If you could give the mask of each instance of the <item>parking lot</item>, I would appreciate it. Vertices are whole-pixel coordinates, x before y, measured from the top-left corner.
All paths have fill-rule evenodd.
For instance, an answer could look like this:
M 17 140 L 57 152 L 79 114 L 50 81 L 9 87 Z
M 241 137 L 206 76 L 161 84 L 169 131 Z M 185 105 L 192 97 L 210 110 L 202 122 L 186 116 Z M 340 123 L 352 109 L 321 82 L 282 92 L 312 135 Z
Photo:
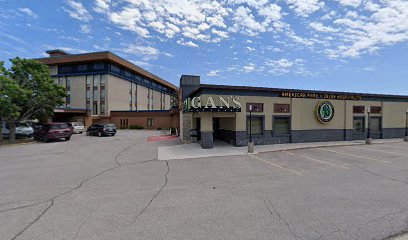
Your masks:
M 120 131 L 113 137 L 90 137 L 75 134 L 69 142 L 37 143 L 13 146 L 0 147 L 0 239 L 274 239 L 278 240 L 295 239 L 386 239 L 408 231 L 408 144 L 404 142 L 381 144 L 312 148 L 237 156 L 183 159 L 164 161 L 157 160 L 157 148 L 159 144 L 176 144 L 175 140 L 164 142 L 146 142 L 147 137 L 160 135 L 159 131 Z

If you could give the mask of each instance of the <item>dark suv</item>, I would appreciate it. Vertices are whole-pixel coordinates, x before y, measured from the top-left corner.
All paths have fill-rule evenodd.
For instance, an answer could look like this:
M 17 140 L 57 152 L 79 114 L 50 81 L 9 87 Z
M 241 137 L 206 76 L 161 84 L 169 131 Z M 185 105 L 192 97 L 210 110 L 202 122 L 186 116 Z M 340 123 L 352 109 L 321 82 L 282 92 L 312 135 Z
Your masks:
M 63 138 L 67 141 L 69 141 L 71 137 L 72 133 L 72 132 L 69 126 L 65 123 L 47 123 L 49 124 L 40 125 L 36 125 L 34 128 L 33 138 L 36 140 L 41 140 L 45 142 L 47 142 L 52 139 L 56 139 Z
M 86 134 L 86 135 L 90 136 L 91 135 L 95 136 L 96 135 L 100 137 L 105 136 L 114 136 L 116 133 L 117 132 L 116 127 L 114 124 L 108 123 L 95 123 L 97 124 L 93 124 L 87 129 Z

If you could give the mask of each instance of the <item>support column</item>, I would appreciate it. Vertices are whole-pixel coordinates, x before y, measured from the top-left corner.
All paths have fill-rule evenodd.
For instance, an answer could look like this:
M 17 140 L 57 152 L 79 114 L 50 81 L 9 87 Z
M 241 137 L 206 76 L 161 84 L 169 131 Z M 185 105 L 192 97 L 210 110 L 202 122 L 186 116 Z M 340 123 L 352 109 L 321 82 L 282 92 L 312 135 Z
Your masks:
M 180 121 L 182 124 L 181 128 L 181 132 L 180 134 L 182 138 L 183 143 L 191 143 L 191 138 L 192 120 L 192 113 L 185 113 L 181 112 L 180 115 L 181 118 Z
M 212 113 L 210 112 L 206 112 L 204 113 L 200 113 L 201 123 L 201 147 L 205 149 L 209 149 L 213 148 L 213 124 Z

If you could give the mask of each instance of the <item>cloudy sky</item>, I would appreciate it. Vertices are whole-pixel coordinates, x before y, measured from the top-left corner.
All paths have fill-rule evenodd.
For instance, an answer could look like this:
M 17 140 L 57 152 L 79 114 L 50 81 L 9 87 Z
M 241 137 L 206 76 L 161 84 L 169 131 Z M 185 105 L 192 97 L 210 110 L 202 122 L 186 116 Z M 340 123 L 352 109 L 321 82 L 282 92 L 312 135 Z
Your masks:
M 126 59 L 177 85 L 181 74 L 201 75 L 202 83 L 346 91 L 400 94 L 408 95 L 408 0 L 190 0 L 0 0 L 0 60 L 4 61 L 15 56 L 31 58 L 46 56 L 44 51 L 58 48 L 73 53 L 109 50 Z

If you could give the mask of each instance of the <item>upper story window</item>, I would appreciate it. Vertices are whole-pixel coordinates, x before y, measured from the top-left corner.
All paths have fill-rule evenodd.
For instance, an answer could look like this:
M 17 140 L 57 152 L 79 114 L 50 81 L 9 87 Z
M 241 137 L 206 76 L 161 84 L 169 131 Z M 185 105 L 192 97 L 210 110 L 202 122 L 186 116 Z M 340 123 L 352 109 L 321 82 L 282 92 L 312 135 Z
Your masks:
M 126 77 L 131 78 L 132 76 L 131 72 L 127 71 L 124 71 L 125 78 Z
M 110 69 L 112 72 L 120 74 L 120 68 L 112 64 L 110 65 Z
M 143 79 L 143 82 L 148 85 L 151 85 L 151 81 L 147 79 Z
M 95 71 L 96 70 L 101 70 L 105 69 L 105 63 L 94 63 L 93 67 Z
M 263 112 L 263 103 L 247 103 L 246 106 L 246 111 L 249 112 L 249 111 L 256 112 Z
M 290 104 L 274 104 L 274 113 L 290 113 Z
M 365 107 L 363 106 L 353 106 L 353 113 L 356 114 L 364 114 L 365 110 Z
M 72 72 L 72 66 L 70 65 L 61 65 L 63 66 L 59 66 L 58 70 L 59 74 L 70 73 Z
M 77 69 L 78 67 L 78 71 L 83 72 L 88 70 L 88 68 L 87 64 L 80 64 L 82 65 L 78 65 Z

